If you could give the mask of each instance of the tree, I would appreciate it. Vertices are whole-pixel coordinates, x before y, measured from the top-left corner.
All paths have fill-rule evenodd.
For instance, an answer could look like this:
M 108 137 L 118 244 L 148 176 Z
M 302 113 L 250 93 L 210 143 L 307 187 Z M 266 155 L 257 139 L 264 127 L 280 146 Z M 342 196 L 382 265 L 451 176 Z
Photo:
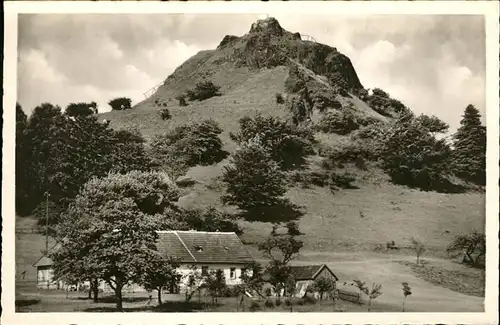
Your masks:
M 428 130 L 428 132 L 432 133 L 433 135 L 437 133 L 444 133 L 448 131 L 449 127 L 449 125 L 435 116 L 430 116 L 423 114 L 422 114 L 416 118 L 416 122 L 420 124 L 421 126 L 422 127 Z
M 191 300 L 195 293 L 199 291 L 204 284 L 205 282 L 205 276 L 202 275 L 200 270 L 194 265 L 192 267 L 191 265 L 189 272 L 184 275 L 187 281 L 186 282 L 185 301 L 187 302 L 191 301 Z
M 452 167 L 455 174 L 462 178 L 479 184 L 484 185 L 486 181 L 486 127 L 481 124 L 481 116 L 478 110 L 472 105 L 468 105 L 465 110 L 462 120 L 460 122 L 460 126 L 457 131 L 453 136 L 453 143 L 454 149 L 452 153 Z
M 402 311 L 405 312 L 405 301 L 407 297 L 408 296 L 412 294 L 411 288 L 407 282 L 402 282 L 403 297 L 404 295 L 402 306 Z
M 177 229 L 180 230 L 179 226 L 187 229 L 185 230 L 194 229 L 199 231 L 220 232 L 234 232 L 240 236 L 243 232 L 239 225 L 236 223 L 235 218 L 230 214 L 221 212 L 221 211 L 209 205 L 206 209 L 179 209 L 177 220 L 180 224 Z
M 416 264 L 418 265 L 420 260 L 420 256 L 426 251 L 426 248 L 424 244 L 420 241 L 418 239 L 412 238 L 411 240 L 412 244 L 412 248 L 415 252 L 416 254 L 417 260 Z
M 370 292 L 369 293 L 369 300 L 368 311 L 371 311 L 372 301 L 381 295 L 382 293 L 381 291 L 382 285 L 374 283 Z
M 78 278 L 83 281 L 91 278 L 104 280 L 115 292 L 117 310 L 122 310 L 122 288 L 129 282 L 140 283 L 157 251 L 156 244 L 160 215 L 167 208 L 173 206 L 179 197 L 176 186 L 165 174 L 157 172 L 142 172 L 134 171 L 124 175 L 113 173 L 104 178 L 94 178 L 85 184 L 77 197 L 69 207 L 58 230 L 58 238 L 62 248 L 50 255 L 54 262 L 55 277 L 60 278 Z
M 16 152 L 16 167 L 18 171 L 16 174 L 16 211 L 22 215 L 29 214 L 39 203 L 43 198 L 46 191 L 53 193 L 60 191 L 60 186 L 54 180 L 54 176 L 59 172 L 62 161 L 66 156 L 67 148 L 63 143 L 64 139 L 67 139 L 65 124 L 66 122 L 61 113 L 61 108 L 48 103 L 44 103 L 34 108 L 29 118 L 25 127 L 22 126 L 24 118 L 19 110 L 16 109 L 16 113 L 19 117 L 21 124 L 15 123 L 24 129 L 21 133 L 17 133 L 18 137 Z
M 334 289 L 335 291 L 335 283 L 332 279 L 328 278 L 321 277 L 317 278 L 316 278 L 310 288 L 311 292 L 318 292 L 320 301 L 322 301 L 325 293 L 331 293 Z
M 372 310 L 371 309 L 372 301 L 378 297 L 382 294 L 381 290 L 382 286 L 379 284 L 373 283 L 371 291 L 368 287 L 365 282 L 361 282 L 360 280 L 354 280 L 354 282 L 356 286 L 360 291 L 360 293 L 363 293 L 368 296 L 369 300 L 368 301 L 368 311 Z
M 24 215 L 28 212 L 23 209 L 26 205 L 26 200 L 29 195 L 29 191 L 27 187 L 27 182 L 26 173 L 30 170 L 26 156 L 30 153 L 25 151 L 26 140 L 25 137 L 25 132 L 27 125 L 27 116 L 24 112 L 20 104 L 16 102 L 16 135 L 15 146 L 16 144 L 15 153 L 15 167 L 16 171 L 15 176 L 15 198 L 16 212 Z
M 152 255 L 151 260 L 146 264 L 146 268 L 140 282 L 147 291 L 156 290 L 158 297 L 158 305 L 162 304 L 161 296 L 162 290 L 166 288 L 174 283 L 178 283 L 180 279 L 180 275 L 175 271 L 179 264 L 175 259 L 167 258 L 157 253 Z
M 258 294 L 262 298 L 264 298 L 261 292 L 264 281 L 263 276 L 263 268 L 261 264 L 257 262 L 253 262 L 245 265 L 242 269 L 241 275 L 240 277 L 246 290 L 250 290 Z
M 325 113 L 318 122 L 316 126 L 317 129 L 325 133 L 333 133 L 341 135 L 345 135 L 350 133 L 355 130 L 359 129 L 360 125 L 355 115 L 350 111 L 335 111 L 337 110 Z
M 231 160 L 232 164 L 224 167 L 223 182 L 227 185 L 226 192 L 222 197 L 222 203 L 235 205 L 244 210 L 249 210 L 278 205 L 285 202 L 283 195 L 286 191 L 286 186 L 284 174 L 276 163 L 271 158 L 270 154 L 258 142 L 245 145 L 233 154 Z
M 253 118 L 247 116 L 239 120 L 240 130 L 236 133 L 230 134 L 232 140 L 241 145 L 258 137 L 263 147 L 269 151 L 272 159 L 278 163 L 282 169 L 289 169 L 301 167 L 305 162 L 305 158 L 314 153 L 313 145 L 317 142 L 314 138 L 314 133 L 308 128 L 296 126 L 291 123 L 272 116 L 265 117 L 259 114 Z
M 293 312 L 293 298 L 297 290 L 297 284 L 293 274 L 290 274 L 286 280 L 284 285 L 285 293 L 288 297 L 288 299 L 290 306 L 290 312 Z
M 70 118 L 66 115 L 62 115 L 60 108 L 49 104 L 42 104 L 36 108 L 29 120 L 22 137 L 22 143 L 19 147 L 19 155 L 22 159 L 17 167 L 24 172 L 19 174 L 16 189 L 16 201 L 17 207 L 22 214 L 30 213 L 43 199 L 43 195 L 47 190 L 51 195 L 51 199 L 54 203 L 65 207 L 77 194 L 82 185 L 94 176 L 102 177 L 111 171 L 125 173 L 131 170 L 149 170 L 153 165 L 145 150 L 144 139 L 135 131 L 115 131 L 105 124 L 99 122 L 95 116 L 89 116 L 85 118 Z
M 198 82 L 193 90 L 187 90 L 186 94 L 190 101 L 197 100 L 202 101 L 210 98 L 215 96 L 219 96 L 221 95 L 220 90 L 220 86 L 218 86 L 214 84 L 210 81 L 200 81 L 202 82 Z
M 218 303 L 218 297 L 222 295 L 223 291 L 227 288 L 224 273 L 220 268 L 214 271 L 210 271 L 208 275 L 205 278 L 205 286 L 208 290 L 212 298 L 212 304 Z
M 264 242 L 259 245 L 259 250 L 263 252 L 264 257 L 269 258 L 269 263 L 266 270 L 269 275 L 269 282 L 274 288 L 279 300 L 281 290 L 287 288 L 287 283 L 293 275 L 288 263 L 296 257 L 303 246 L 303 241 L 299 240 L 296 238 L 299 234 L 297 232 L 298 228 L 295 223 L 289 223 L 286 225 L 287 231 L 286 233 L 281 233 L 277 231 L 277 224 L 273 229 L 265 242 Z
M 93 114 L 97 114 L 97 103 L 93 102 L 89 103 L 85 103 L 81 102 L 83 103 L 71 103 L 66 107 L 65 114 L 72 117 L 84 117 L 89 116 Z
M 454 253 L 458 251 L 463 251 L 464 254 L 463 259 L 463 263 L 469 263 L 476 267 L 480 266 L 481 260 L 486 254 L 486 234 L 476 231 L 466 234 L 461 234 L 456 236 L 453 240 L 447 247 L 446 251 L 449 253 Z M 471 256 L 476 253 L 475 257 Z
M 156 136 L 152 142 L 151 147 L 153 155 L 159 164 L 166 166 L 173 164 L 177 173 L 181 174 L 187 170 L 187 168 L 198 165 L 210 165 L 222 161 L 229 154 L 223 150 L 223 143 L 219 136 L 223 132 L 218 123 L 211 119 L 208 119 L 201 122 L 188 124 L 180 126 L 168 133 Z
M 445 139 L 438 140 L 410 116 L 402 116 L 393 127 L 381 152 L 382 166 L 389 175 L 393 182 L 419 188 L 425 190 L 446 190 L 448 185 L 446 177 L 449 175 L 449 166 L 451 150 Z
M 112 110 L 123 110 L 130 109 L 132 108 L 131 104 L 132 102 L 130 98 L 124 97 L 121 97 L 113 99 L 107 104 L 110 105 Z

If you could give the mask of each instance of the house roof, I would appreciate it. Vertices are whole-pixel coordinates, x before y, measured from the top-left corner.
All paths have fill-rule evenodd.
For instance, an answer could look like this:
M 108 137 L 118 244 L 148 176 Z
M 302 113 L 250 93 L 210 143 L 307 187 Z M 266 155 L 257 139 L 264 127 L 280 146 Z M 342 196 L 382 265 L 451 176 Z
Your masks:
M 33 267 L 44 266 L 52 265 L 53 263 L 53 261 L 47 256 L 48 254 L 49 253 L 56 250 L 60 248 L 60 246 L 61 246 L 59 242 L 57 242 L 49 249 L 48 253 L 43 255 L 32 265 Z
M 294 265 L 290 266 L 291 271 L 296 281 L 311 280 L 315 280 L 318 275 L 325 269 L 338 281 L 338 277 L 332 272 L 328 266 L 324 264 L 318 265 Z M 269 281 L 269 273 L 265 272 L 264 277 L 264 281 Z
M 235 232 L 210 232 L 188 231 L 160 231 L 157 246 L 159 251 L 171 257 L 179 258 L 181 262 L 188 263 L 213 263 L 236 264 L 245 264 L 253 261 L 253 259 Z
M 296 280 L 313 280 L 326 268 L 327 271 L 337 280 L 338 280 L 337 276 L 324 264 L 319 264 L 321 265 L 301 265 L 299 266 L 295 265 L 290 267 L 292 272 L 294 275 Z

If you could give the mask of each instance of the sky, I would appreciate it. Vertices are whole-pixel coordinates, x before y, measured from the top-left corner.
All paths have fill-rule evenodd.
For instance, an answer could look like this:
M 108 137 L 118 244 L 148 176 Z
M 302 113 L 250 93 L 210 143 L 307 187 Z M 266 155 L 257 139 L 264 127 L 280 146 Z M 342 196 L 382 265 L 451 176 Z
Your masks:
M 108 100 L 120 96 L 131 97 L 134 104 L 144 99 L 143 93 L 164 80 L 174 69 L 200 50 L 216 48 L 225 35 L 242 35 L 248 32 L 252 23 L 266 15 L 248 14 L 206 14 L 202 15 L 162 14 L 21 14 L 19 18 L 18 45 L 18 101 L 28 114 L 43 101 L 66 107 L 71 102 L 98 102 L 100 112 L 109 111 Z M 415 112 L 437 116 L 450 124 L 452 130 L 457 127 L 464 109 L 469 104 L 474 104 L 485 116 L 485 33 L 483 16 L 436 15 L 338 16 L 324 15 L 273 15 L 286 30 L 312 36 L 319 42 L 335 47 L 350 58 L 364 88 L 379 87 L 400 100 Z

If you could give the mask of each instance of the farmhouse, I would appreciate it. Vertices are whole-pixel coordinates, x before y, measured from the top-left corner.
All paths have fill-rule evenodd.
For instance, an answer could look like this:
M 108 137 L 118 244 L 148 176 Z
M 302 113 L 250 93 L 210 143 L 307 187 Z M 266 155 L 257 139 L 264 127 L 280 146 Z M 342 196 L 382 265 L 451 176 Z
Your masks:
M 318 265 L 306 265 L 296 266 L 298 265 L 291 266 L 291 271 L 294 278 L 296 282 L 296 288 L 295 297 L 303 297 L 307 292 L 308 287 L 316 280 L 322 278 L 326 278 L 331 280 L 337 283 L 338 277 L 332 272 L 328 266 L 324 264 Z M 273 292 L 271 284 L 267 282 L 263 287 L 264 295 L 266 290 L 271 293 L 271 297 L 277 295 Z M 267 274 L 263 276 L 266 281 L 269 279 L 269 275 Z M 283 296 L 283 289 L 280 295 Z
M 253 262 L 253 259 L 235 232 L 210 232 L 188 231 L 158 231 L 159 236 L 157 246 L 160 253 L 178 260 L 181 264 L 177 270 L 182 276 L 180 283 L 176 286 L 172 285 L 169 289 L 170 292 L 182 292 L 189 279 L 189 274 L 195 271 L 205 275 L 212 270 L 223 269 L 227 285 L 235 285 L 241 283 L 241 271 L 245 264 Z M 63 281 L 54 281 L 53 277 L 54 273 L 52 260 L 44 254 L 33 266 L 37 268 L 37 288 L 53 290 L 68 288 Z M 145 291 L 141 287 L 135 284 L 130 284 L 124 287 L 124 291 Z M 99 288 L 103 291 L 108 292 L 113 290 L 102 281 Z M 88 281 L 77 287 L 89 287 Z M 57 245 L 50 250 L 59 249 Z
M 159 251 L 167 256 L 179 259 L 181 266 L 176 270 L 183 276 L 180 284 L 176 291 L 181 291 L 186 286 L 190 273 L 195 270 L 203 275 L 208 274 L 209 271 L 218 269 L 223 270 L 227 285 L 235 285 L 241 283 L 241 271 L 247 263 L 253 262 L 253 259 L 235 232 L 210 232 L 188 231 L 158 231 L 159 237 L 157 246 Z

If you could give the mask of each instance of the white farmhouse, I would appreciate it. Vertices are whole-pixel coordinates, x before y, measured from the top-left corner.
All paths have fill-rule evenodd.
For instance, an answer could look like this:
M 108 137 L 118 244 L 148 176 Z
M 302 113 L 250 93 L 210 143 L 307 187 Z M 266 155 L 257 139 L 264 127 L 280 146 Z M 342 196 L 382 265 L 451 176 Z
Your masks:
M 180 267 L 176 270 L 183 276 L 178 289 L 171 288 L 175 291 L 184 291 L 190 273 L 195 269 L 203 275 L 212 270 L 223 270 L 227 285 L 234 285 L 242 283 L 240 278 L 242 269 L 248 263 L 253 262 L 253 259 L 238 236 L 233 232 L 211 232 L 189 231 L 158 231 L 159 237 L 157 245 L 159 251 L 167 256 L 178 259 L 180 263 Z

